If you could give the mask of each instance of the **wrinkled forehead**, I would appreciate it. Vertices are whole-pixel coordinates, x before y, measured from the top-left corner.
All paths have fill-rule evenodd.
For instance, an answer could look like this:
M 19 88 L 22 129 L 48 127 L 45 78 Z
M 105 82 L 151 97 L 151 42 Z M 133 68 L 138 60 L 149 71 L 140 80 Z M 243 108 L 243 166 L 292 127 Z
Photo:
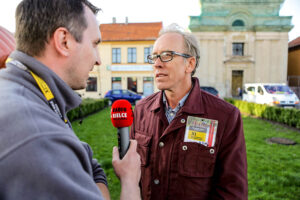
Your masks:
M 178 33 L 166 33 L 162 35 L 155 41 L 153 48 L 153 53 L 157 53 L 158 54 L 164 51 L 171 51 L 184 52 L 184 41 L 183 36 Z

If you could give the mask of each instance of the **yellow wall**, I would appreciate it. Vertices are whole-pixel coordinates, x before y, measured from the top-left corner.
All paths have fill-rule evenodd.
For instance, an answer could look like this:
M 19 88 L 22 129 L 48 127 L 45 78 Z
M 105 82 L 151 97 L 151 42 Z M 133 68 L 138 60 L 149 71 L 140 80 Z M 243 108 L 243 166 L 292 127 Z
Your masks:
M 105 60 L 106 62 L 111 63 L 112 59 L 111 60 L 112 52 L 111 48 L 121 48 L 121 63 L 119 64 L 128 64 L 127 61 L 127 49 L 130 48 L 136 48 L 137 54 L 137 60 L 136 64 L 140 64 L 143 63 L 144 65 L 144 48 L 152 46 L 154 43 L 154 41 L 122 41 L 118 42 L 103 42 L 100 46 L 100 56 L 102 52 L 102 46 L 108 46 L 110 49 L 110 60 L 106 60 L 106 57 Z M 131 63 L 129 64 L 133 64 L 135 63 Z
M 289 51 L 288 56 L 288 76 L 300 76 L 300 48 L 297 49 L 293 50 L 291 50 Z
M 90 73 L 90 77 L 97 77 L 97 92 L 86 92 L 84 89 L 78 92 L 85 98 L 103 98 L 108 91 L 112 89 L 112 77 L 121 77 L 122 83 L 122 89 L 127 89 L 127 77 L 137 77 L 137 92 L 143 95 L 143 77 L 153 77 L 152 69 L 147 71 L 111 71 L 111 66 L 122 65 L 122 66 L 126 65 L 131 66 L 143 66 L 147 65 L 152 66 L 149 64 L 144 62 L 144 47 L 153 47 L 154 41 L 103 41 L 99 46 L 99 50 L 101 61 L 101 66 L 95 66 L 93 71 Z M 136 63 L 127 63 L 127 48 L 136 48 L 137 58 Z M 112 48 L 121 48 L 121 63 L 112 63 Z M 154 92 L 158 91 L 155 86 L 154 80 L 153 82 L 154 86 Z

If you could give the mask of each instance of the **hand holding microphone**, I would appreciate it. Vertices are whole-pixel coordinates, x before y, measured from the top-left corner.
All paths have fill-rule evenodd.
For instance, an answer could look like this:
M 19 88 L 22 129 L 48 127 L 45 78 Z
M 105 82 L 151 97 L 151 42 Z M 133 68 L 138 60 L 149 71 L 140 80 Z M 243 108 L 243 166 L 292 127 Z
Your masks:
M 123 100 L 119 100 L 115 101 L 112 105 L 111 112 L 111 119 L 113 126 L 117 128 L 118 130 L 118 145 L 120 157 L 120 159 L 122 159 L 126 153 L 129 147 L 130 142 L 129 133 L 129 125 L 130 127 L 133 121 L 133 114 L 131 105 L 127 100 L 121 99 Z
M 112 162 L 116 175 L 120 178 L 122 191 L 121 192 L 120 199 L 141 199 L 140 194 L 141 194 L 139 186 L 139 183 L 141 175 L 141 167 L 140 169 L 141 162 L 139 154 L 137 152 L 137 142 L 133 139 L 130 145 L 129 134 L 129 127 L 133 121 L 133 114 L 132 110 L 131 105 L 127 100 L 117 100 L 112 104 L 111 113 L 111 120 L 114 127 L 118 128 L 118 138 L 119 154 L 115 146 L 113 152 L 113 157 Z M 118 158 L 118 153 L 119 155 L 120 158 Z

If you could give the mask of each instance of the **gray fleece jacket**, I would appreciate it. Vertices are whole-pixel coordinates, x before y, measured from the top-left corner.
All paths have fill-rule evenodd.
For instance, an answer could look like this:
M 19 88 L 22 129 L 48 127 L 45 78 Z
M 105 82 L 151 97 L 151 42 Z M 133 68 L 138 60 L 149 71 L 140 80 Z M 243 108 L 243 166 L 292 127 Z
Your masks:
M 8 63 L 6 69 L 0 70 L 0 200 L 54 200 L 58 199 L 65 200 L 95 200 L 103 199 L 100 191 L 94 182 L 100 182 L 107 184 L 105 174 L 96 160 L 92 159 L 92 152 L 90 147 L 86 144 L 81 142 L 74 133 L 71 127 L 66 125 L 60 117 L 51 109 L 42 93 L 30 73 L 12 63 Z M 35 59 L 19 51 L 14 51 L 10 57 L 21 62 L 29 69 L 39 76 L 47 83 L 55 97 L 58 105 L 63 116 L 70 110 L 78 106 L 81 101 L 80 97 L 63 81 L 52 71 L 47 67 Z

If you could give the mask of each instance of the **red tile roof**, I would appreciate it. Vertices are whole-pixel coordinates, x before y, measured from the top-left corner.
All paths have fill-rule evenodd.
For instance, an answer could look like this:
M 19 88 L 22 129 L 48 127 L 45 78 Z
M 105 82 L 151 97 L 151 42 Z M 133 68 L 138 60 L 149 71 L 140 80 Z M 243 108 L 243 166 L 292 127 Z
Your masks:
M 122 23 L 102 24 L 101 23 L 100 28 L 102 39 L 102 41 L 131 41 L 156 40 L 157 37 L 159 32 L 162 27 L 162 22 L 155 22 L 153 23 Z
M 14 50 L 16 45 L 15 44 L 15 40 L 13 34 L 9 32 L 9 31 L 4 28 L 0 26 L 0 68 L 6 67 L 5 66 L 5 62 L 10 53 Z
M 289 41 L 288 47 L 291 48 L 300 46 L 300 37 L 299 37 L 295 39 L 290 42 Z

